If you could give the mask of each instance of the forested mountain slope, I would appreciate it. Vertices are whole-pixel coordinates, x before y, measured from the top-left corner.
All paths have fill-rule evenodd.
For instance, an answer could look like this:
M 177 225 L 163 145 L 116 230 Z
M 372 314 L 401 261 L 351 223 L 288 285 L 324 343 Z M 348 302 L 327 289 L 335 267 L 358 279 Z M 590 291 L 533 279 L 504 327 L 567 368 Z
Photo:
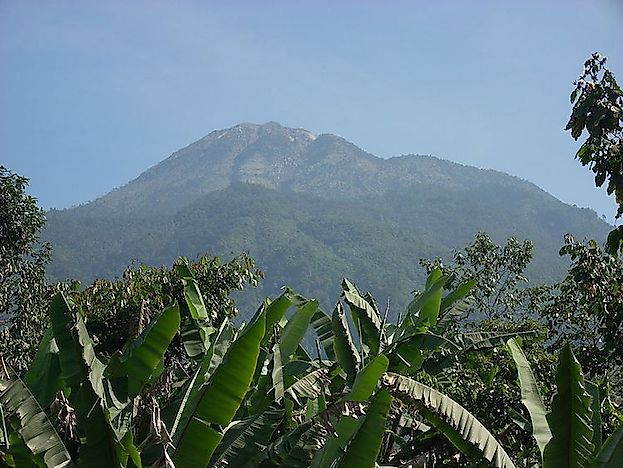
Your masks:
M 530 183 L 496 171 L 478 169 L 427 156 L 404 156 L 387 159 L 378 158 L 335 135 L 314 135 L 305 130 L 286 128 L 272 122 L 264 125 L 246 124 L 215 132 L 177 152 L 128 184 L 93 202 L 71 209 L 49 212 L 46 236 L 54 245 L 54 260 L 47 274 L 53 279 L 77 278 L 87 282 L 98 276 L 117 276 L 131 260 L 155 264 L 170 263 L 179 255 L 193 256 L 206 253 L 227 257 L 247 250 L 267 275 L 261 290 L 253 292 L 253 301 L 266 294 L 274 294 L 281 285 L 288 284 L 307 295 L 319 297 L 324 307 L 330 307 L 338 292 L 340 277 L 349 276 L 380 298 L 390 297 L 396 311 L 405 305 L 410 290 L 424 278 L 417 261 L 421 257 L 450 256 L 453 248 L 462 248 L 480 229 L 488 232 L 499 242 L 512 235 L 535 241 L 536 254 L 530 277 L 542 281 L 559 279 L 566 267 L 557 253 L 564 234 L 604 239 L 609 227 L 590 210 L 568 206 Z

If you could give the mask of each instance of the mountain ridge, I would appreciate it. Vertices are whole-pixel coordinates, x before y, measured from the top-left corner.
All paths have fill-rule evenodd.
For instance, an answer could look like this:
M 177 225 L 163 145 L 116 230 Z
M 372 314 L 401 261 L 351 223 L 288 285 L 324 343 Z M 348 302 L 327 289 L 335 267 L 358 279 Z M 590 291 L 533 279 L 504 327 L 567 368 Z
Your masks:
M 46 236 L 55 246 L 54 259 L 48 273 L 54 280 L 72 277 L 88 281 L 98 276 L 115 276 L 132 260 L 156 264 L 169 263 L 179 255 L 192 256 L 202 252 L 228 257 L 245 249 L 259 264 L 268 274 L 260 294 L 274 294 L 279 285 L 287 283 L 311 296 L 319 296 L 327 306 L 341 276 L 350 276 L 375 292 L 394 297 L 399 307 L 408 301 L 408 293 L 424 276 L 417 266 L 417 258 L 439 256 L 449 258 L 453 249 L 460 249 L 480 230 L 488 231 L 498 243 L 513 235 L 535 241 L 534 277 L 539 280 L 559 280 L 567 265 L 557 254 L 565 234 L 603 239 L 610 228 L 591 210 L 568 206 L 534 184 L 499 171 L 468 166 L 425 155 L 404 155 L 382 159 L 333 134 L 316 135 L 304 129 L 289 129 L 271 121 L 265 124 L 243 124 L 213 132 L 177 151 L 124 186 L 78 208 L 50 211 Z

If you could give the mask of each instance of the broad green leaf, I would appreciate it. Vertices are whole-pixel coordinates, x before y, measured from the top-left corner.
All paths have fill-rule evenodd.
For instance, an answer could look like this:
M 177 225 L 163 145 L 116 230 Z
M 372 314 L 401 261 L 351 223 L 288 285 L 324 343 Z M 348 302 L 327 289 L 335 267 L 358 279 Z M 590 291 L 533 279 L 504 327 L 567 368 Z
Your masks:
M 341 459 L 338 465 L 340 467 L 351 467 L 355 468 L 366 467 L 374 467 L 380 450 L 385 430 L 387 416 L 390 410 L 393 398 L 387 390 L 379 390 L 372 399 L 371 403 L 366 412 L 365 417 L 359 429 L 352 440 L 349 444 L 345 454 Z
M 460 285 L 454 290 L 442 299 L 440 306 L 440 309 L 442 312 L 447 310 L 453 306 L 457 301 L 460 301 L 467 297 L 477 283 L 476 279 L 471 279 Z
M 421 351 L 419 344 L 416 340 L 404 340 L 390 355 L 390 369 L 394 372 L 409 375 L 413 375 L 420 370 L 424 361 L 424 357 Z
M 425 291 L 414 298 L 408 306 L 404 317 L 399 325 L 399 330 L 398 337 L 403 338 L 421 330 L 435 325 L 438 317 L 443 287 L 447 281 L 447 277 L 440 275 L 439 270 L 434 270 L 428 278 Z M 435 281 L 431 281 L 438 276 L 440 277 Z
M 594 466 L 597 468 L 618 468 L 623 466 L 623 424 L 621 424 L 606 440 L 596 456 Z
M 180 315 L 177 303 L 168 307 L 149 324 L 138 337 L 134 339 L 119 359 L 118 365 L 112 376 L 108 371 L 106 375 L 116 379 L 122 375 L 128 376 L 128 398 L 133 398 L 139 394 L 154 372 L 163 361 L 165 353 L 178 330 L 180 325 Z
M 333 313 L 332 320 L 334 338 L 333 341 L 334 350 L 337 361 L 347 374 L 347 378 L 349 382 L 353 382 L 355 378 L 356 374 L 360 367 L 360 358 L 356 348 L 355 348 L 347 321 L 341 304 L 337 303 Z
M 517 368 L 521 391 L 522 402 L 530 414 L 532 433 L 536 441 L 542 457 L 545 447 L 552 438 L 552 434 L 546 417 L 547 413 L 533 372 L 529 362 L 515 338 L 507 340 L 507 344 Z
M 379 379 L 387 370 L 389 363 L 389 359 L 383 355 L 379 355 L 369 362 L 356 376 L 351 392 L 342 400 L 359 401 L 367 401 L 377 387 Z
M 304 299 L 296 295 L 287 287 L 283 294 L 274 300 L 266 304 L 266 334 L 263 340 L 263 345 L 265 345 L 271 334 L 274 325 L 280 322 L 289 308 L 300 300 L 304 300 Z
M 556 372 L 556 393 L 553 398 L 550 412 L 546 418 L 553 436 L 545 448 L 543 456 L 543 468 L 564 466 L 570 468 L 590 466 L 594 449 L 593 443 L 592 414 L 590 406 L 591 398 L 585 389 L 583 376 L 580 365 L 573 354 L 571 347 L 567 343 L 559 353 L 558 366 Z
M 362 336 L 362 341 L 370 350 L 373 355 L 379 354 L 381 346 L 381 320 L 373 304 L 368 302 L 359 292 L 355 286 L 347 279 L 343 279 L 342 284 L 344 301 L 349 305 L 355 326 L 361 328 Z
M 80 466 L 97 467 L 101 468 L 123 466 L 129 455 L 123 447 L 110 423 L 98 397 L 90 385 L 82 385 L 78 391 L 75 400 L 75 406 L 78 428 L 84 432 L 84 443 L 80 446 L 79 455 Z
M 57 346 L 53 336 L 53 331 L 50 326 L 43 337 L 41 343 L 28 371 L 24 377 L 24 382 L 28 387 L 39 403 L 43 408 L 47 408 L 53 400 L 58 391 L 62 390 L 65 386 L 61 372 Z
M 0 385 L 0 403 L 3 408 L 4 416 L 19 433 L 23 441 L 34 456 L 41 456 L 47 466 L 52 467 L 74 466 L 71 458 L 61 439 L 49 419 L 25 384 L 8 365 L 2 362 Z
M 281 333 L 280 347 L 283 360 L 284 363 L 289 361 L 291 355 L 295 353 L 309 326 L 311 319 L 318 310 L 318 301 L 314 300 L 304 302 L 297 306 L 296 311 L 288 321 Z
M 446 280 L 442 275 L 441 269 L 435 268 L 429 275 L 426 282 L 426 291 L 433 291 L 425 302 L 422 303 L 418 316 L 416 321 L 418 325 L 423 325 L 429 327 L 433 327 L 436 323 L 439 315 L 443 289 L 442 287 L 437 287 L 438 284 L 443 281 L 442 286 L 445 285 Z
M 72 333 L 72 329 L 75 325 L 75 317 L 61 292 L 57 293 L 52 299 L 50 307 L 50 317 L 53 334 L 58 350 L 60 367 L 62 372 L 63 379 L 72 390 L 76 390 L 85 379 L 87 370 L 82 359 L 82 352 Z
M 478 419 L 455 401 L 432 388 L 419 382 L 395 373 L 386 373 L 381 380 L 383 386 L 395 397 L 410 405 L 414 406 L 425 418 L 430 423 L 471 460 L 476 461 L 483 457 L 490 462 L 492 466 L 511 468 L 515 466 L 502 446 Z
M 188 401 L 192 409 L 191 417 L 178 426 L 174 439 L 176 446 L 172 458 L 177 466 L 206 466 L 223 435 L 220 428 L 227 426 L 231 421 L 243 400 L 254 375 L 260 351 L 260 345 L 265 333 L 265 312 L 262 308 L 251 323 L 244 328 L 241 335 L 232 343 L 219 366 L 214 370 L 209 381 L 202 386 L 191 401 Z
M 591 397 L 592 424 L 593 434 L 593 441 L 595 455 L 602 445 L 602 427 L 601 412 L 602 404 L 599 386 L 592 382 L 585 380 L 585 384 L 586 390 Z
M 504 333 L 494 332 L 470 332 L 458 334 L 453 338 L 462 347 L 465 352 L 475 351 L 492 348 L 507 343 L 510 338 L 520 337 L 529 338 L 538 336 L 539 332 L 532 330 Z
M 232 422 L 226 429 L 221 442 L 216 449 L 209 464 L 211 466 L 221 463 L 227 466 L 239 468 L 257 466 L 257 458 L 261 458 L 261 453 L 269 443 L 275 431 L 283 419 L 285 410 L 275 407 L 271 407 L 266 410 L 250 417 Z
M 341 416 L 338 421 L 335 428 L 336 437 L 329 439 L 325 445 L 314 458 L 314 466 L 318 467 L 327 466 L 341 454 L 361 425 L 362 421 L 349 416 Z M 376 389 L 380 378 L 386 371 L 389 364 L 388 358 L 381 354 L 368 363 L 358 374 L 354 382 L 352 390 L 348 394 L 341 398 L 341 401 L 368 401 Z
M 183 290 L 186 307 L 181 307 L 182 316 L 181 327 L 181 336 L 184 347 L 187 354 L 190 358 L 195 358 L 204 354 L 209 349 L 209 337 L 215 331 L 211 324 L 213 318 L 207 310 L 200 290 L 192 272 L 187 264 L 177 264 L 175 269 L 183 284 Z
M 180 425 L 186 425 L 193 416 L 195 405 L 190 402 L 197 402 L 199 397 L 199 393 L 204 387 L 205 383 L 221 363 L 228 349 L 229 349 L 234 332 L 233 328 L 226 319 L 221 325 L 213 340 L 207 353 L 204 357 L 196 371 L 186 384 L 183 391 L 179 392 L 162 410 L 162 418 L 170 429 L 171 435 L 179 434 L 178 428 Z
M 279 341 L 274 344 L 272 351 L 273 356 L 272 363 L 272 382 L 274 394 L 274 398 L 277 403 L 284 397 L 285 391 L 284 381 L 283 374 L 283 368 L 281 351 L 281 347 Z

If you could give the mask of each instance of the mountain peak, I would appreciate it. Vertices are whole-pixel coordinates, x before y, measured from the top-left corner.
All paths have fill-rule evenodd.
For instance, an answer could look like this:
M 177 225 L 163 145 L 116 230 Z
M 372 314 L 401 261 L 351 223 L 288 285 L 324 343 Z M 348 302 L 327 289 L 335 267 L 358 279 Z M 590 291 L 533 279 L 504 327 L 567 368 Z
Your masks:
M 212 131 L 200 141 L 227 138 L 227 137 L 236 139 L 247 138 L 252 140 L 263 137 L 272 136 L 280 136 L 285 137 L 292 141 L 299 139 L 306 141 L 313 141 L 318 137 L 308 130 L 301 128 L 294 128 L 286 127 L 275 121 L 270 121 L 262 124 L 247 122 L 241 123 L 226 129 Z

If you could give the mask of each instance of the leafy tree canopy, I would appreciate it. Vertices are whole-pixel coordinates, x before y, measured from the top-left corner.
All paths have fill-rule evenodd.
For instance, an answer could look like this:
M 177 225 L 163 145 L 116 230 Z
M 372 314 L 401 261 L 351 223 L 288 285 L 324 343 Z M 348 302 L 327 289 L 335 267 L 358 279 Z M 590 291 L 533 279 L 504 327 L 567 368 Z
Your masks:
M 5 324 L 1 331 L 0 352 L 10 358 L 16 369 L 23 370 L 36 351 L 37 345 L 47 325 L 46 311 L 48 294 L 45 279 L 45 269 L 50 260 L 50 245 L 40 241 L 40 233 L 45 224 L 45 215 L 43 210 L 38 207 L 36 199 L 25 192 L 29 180 L 0 165 L 0 316 Z
M 565 130 L 570 130 L 572 137 L 576 140 L 580 138 L 586 129 L 588 137 L 576 153 L 576 157 L 583 165 L 588 166 L 595 173 L 595 186 L 600 187 L 607 182 L 607 194 L 614 195 L 618 206 L 616 218 L 623 216 L 623 93 L 612 72 L 605 67 L 606 57 L 595 52 L 585 63 L 583 73 L 575 83 L 575 88 L 571 94 L 573 109 Z M 621 225 L 610 233 L 606 249 L 613 254 L 623 247 L 623 227 Z

